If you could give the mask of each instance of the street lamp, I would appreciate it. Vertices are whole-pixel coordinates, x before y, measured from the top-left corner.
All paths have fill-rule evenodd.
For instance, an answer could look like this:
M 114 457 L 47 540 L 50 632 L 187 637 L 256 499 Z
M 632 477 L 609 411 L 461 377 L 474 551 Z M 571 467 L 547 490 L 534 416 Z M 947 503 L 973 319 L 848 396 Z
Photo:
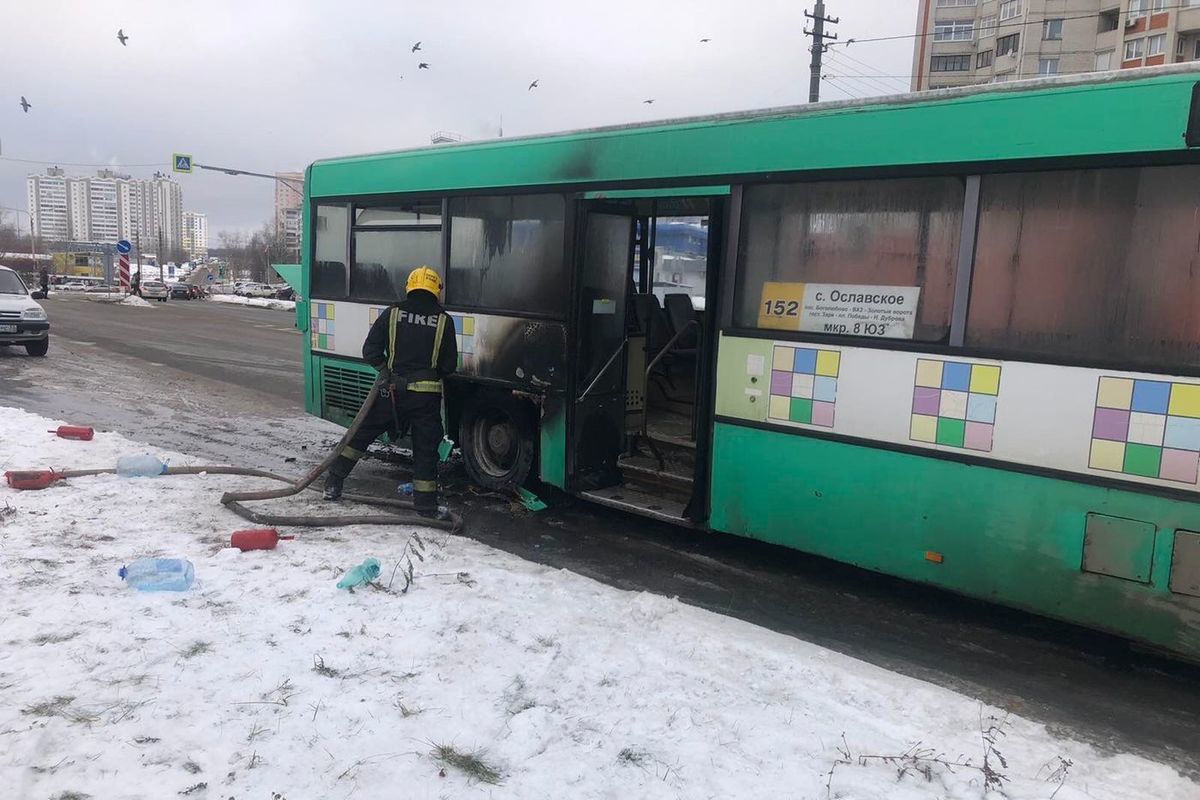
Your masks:
M 36 268 L 36 256 L 33 217 L 31 213 L 25 210 L 4 206 L 0 206 L 0 210 L 9 211 L 20 214 L 21 213 L 25 214 L 29 217 L 30 225 L 30 243 L 31 267 Z

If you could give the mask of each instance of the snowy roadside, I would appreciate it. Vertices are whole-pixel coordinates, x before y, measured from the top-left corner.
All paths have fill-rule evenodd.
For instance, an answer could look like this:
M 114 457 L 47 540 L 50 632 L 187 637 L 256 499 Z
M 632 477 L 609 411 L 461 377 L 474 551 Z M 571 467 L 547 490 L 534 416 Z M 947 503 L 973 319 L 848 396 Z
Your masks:
M 418 529 L 370 527 L 303 531 L 274 552 L 242 553 L 221 548 L 231 531 L 247 525 L 216 503 L 221 492 L 246 480 L 211 476 L 128 480 L 98 475 L 34 493 L 0 488 L 0 611 L 4 633 L 0 667 L 0 782 L 14 798 L 55 798 L 68 791 L 103 798 L 218 797 L 259 798 L 489 796 L 519 797 L 924 798 L 1195 798 L 1199 788 L 1168 768 L 1131 755 L 1109 756 L 1017 717 L 1008 718 L 989 765 L 1008 778 L 1000 792 L 984 795 L 982 728 L 1004 713 L 969 698 L 770 631 L 653 595 L 616 590 L 577 575 L 534 565 L 463 538 L 420 532 L 425 547 L 408 594 L 365 589 L 350 595 L 333 587 L 344 570 L 371 555 L 384 562 L 384 583 Z M 59 440 L 45 432 L 58 423 L 15 409 L 0 408 L 0 469 L 106 466 L 145 447 L 105 432 L 89 443 Z M 188 557 L 196 564 L 197 584 L 185 594 L 139 594 L 123 586 L 114 573 L 121 564 L 146 554 Z M 501 787 L 491 790 L 483 764 L 497 771 Z M 193 462 L 184 455 L 156 452 L 177 465 Z
M 83 295 L 88 301 L 115 304 L 119 304 L 133 307 L 150 308 L 155 306 L 141 297 L 134 295 L 129 295 L 119 292 L 90 292 Z
M 295 302 L 268 298 L 253 298 L 234 295 L 215 294 L 208 297 L 211 301 L 215 302 L 265 308 L 274 310 L 295 311 Z

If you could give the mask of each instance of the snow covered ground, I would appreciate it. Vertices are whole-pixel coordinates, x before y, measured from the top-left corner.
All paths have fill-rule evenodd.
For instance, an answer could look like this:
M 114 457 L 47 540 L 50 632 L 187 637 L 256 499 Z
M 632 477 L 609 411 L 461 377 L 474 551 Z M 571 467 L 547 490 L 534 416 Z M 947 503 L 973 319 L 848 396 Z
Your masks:
M 394 798 L 482 797 L 577 798 L 1048 798 L 1195 799 L 1200 787 L 1164 766 L 1130 755 L 1109 755 L 959 694 L 884 670 L 813 645 L 658 596 L 616 590 L 577 575 L 534 565 L 467 539 L 404 526 L 304 530 L 272 552 L 241 553 L 224 548 L 231 531 L 247 526 L 216 502 L 222 491 L 248 481 L 214 476 L 134 479 L 101 476 L 70 481 L 36 493 L 0 488 L 0 784 L 5 798 Z M 87 443 L 59 440 L 46 432 L 59 423 L 0 406 L 0 469 L 106 466 L 145 447 L 108 432 Z M 196 563 L 196 584 L 183 594 L 140 594 L 122 585 L 115 571 L 134 557 L 184 556 Z M 336 590 L 342 572 L 370 555 L 384 563 L 383 584 L 419 541 L 425 543 L 407 594 L 398 571 L 391 589 Z M 983 757 L 1001 788 L 987 793 Z M 185 455 L 157 452 L 176 465 L 195 463 Z
M 291 301 L 268 298 L 254 298 L 225 294 L 215 294 L 210 296 L 211 301 L 216 302 L 266 308 L 276 310 L 295 311 L 295 302 Z

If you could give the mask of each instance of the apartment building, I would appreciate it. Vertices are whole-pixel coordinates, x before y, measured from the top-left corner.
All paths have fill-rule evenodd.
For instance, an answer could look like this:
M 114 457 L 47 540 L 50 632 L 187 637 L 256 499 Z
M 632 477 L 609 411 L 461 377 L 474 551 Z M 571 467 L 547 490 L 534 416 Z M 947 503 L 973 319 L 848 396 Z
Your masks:
M 207 258 L 207 219 L 205 214 L 195 212 L 185 211 L 182 215 L 182 246 L 193 260 Z
M 37 237 L 50 240 L 65 240 L 71 237 L 69 192 L 68 181 L 62 168 L 48 168 L 45 175 L 27 177 L 27 209 L 31 215 L 33 228 Z
M 150 187 L 154 194 L 154 228 L 160 255 L 182 245 L 183 229 L 182 217 L 183 213 L 182 191 L 180 185 L 166 174 L 156 173 Z
M 916 91 L 1052 75 L 1159 65 L 1200 59 L 1200 0 L 919 0 L 911 86 Z
M 289 252 L 299 253 L 302 236 L 302 218 L 304 174 L 300 172 L 280 172 L 275 174 L 275 225 L 276 235 L 282 239 Z
M 109 170 L 101 170 L 94 176 L 67 176 L 62 168 L 52 167 L 44 175 L 27 175 L 27 207 L 39 237 L 52 241 L 114 242 L 123 239 L 143 242 L 148 249 L 157 249 L 160 239 L 164 247 L 175 247 L 182 241 L 182 190 L 178 183 L 163 173 L 156 173 L 152 179 L 141 180 Z

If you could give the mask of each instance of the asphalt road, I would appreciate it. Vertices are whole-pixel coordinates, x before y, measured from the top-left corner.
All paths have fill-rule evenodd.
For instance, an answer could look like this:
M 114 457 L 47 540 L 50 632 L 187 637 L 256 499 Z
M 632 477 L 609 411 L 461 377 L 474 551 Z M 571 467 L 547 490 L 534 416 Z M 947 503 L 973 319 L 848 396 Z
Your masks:
M 293 327 L 294 313 L 201 301 L 152 301 L 151 308 L 123 306 L 89 300 L 84 294 L 59 293 L 42 302 L 52 320 L 52 340 L 60 337 L 157 365 L 167 365 L 200 377 L 222 381 L 296 403 L 303 403 L 303 374 L 300 368 L 302 348 L 301 334 Z
M 655 592 L 808 640 L 874 664 L 963 692 L 1093 744 L 1107 752 L 1134 752 L 1169 764 L 1200 781 L 1200 669 L 1139 651 L 1114 638 L 767 545 L 657 524 L 550 493 L 551 509 L 533 516 L 497 498 L 481 496 L 452 473 L 447 483 L 448 501 L 463 510 L 467 535 L 530 560 L 570 570 L 623 589 Z M 47 359 L 28 358 L 21 350 L 0 348 L 0 403 L 75 422 L 97 421 L 136 439 L 224 462 L 236 461 L 288 474 L 315 464 L 336 441 L 341 429 L 303 414 L 300 335 L 291 329 L 290 313 L 197 302 L 177 302 L 149 309 L 102 306 L 78 296 L 48 300 L 53 342 Z M 355 490 L 390 493 L 398 480 L 408 480 L 405 459 L 374 450 L 350 478 Z

